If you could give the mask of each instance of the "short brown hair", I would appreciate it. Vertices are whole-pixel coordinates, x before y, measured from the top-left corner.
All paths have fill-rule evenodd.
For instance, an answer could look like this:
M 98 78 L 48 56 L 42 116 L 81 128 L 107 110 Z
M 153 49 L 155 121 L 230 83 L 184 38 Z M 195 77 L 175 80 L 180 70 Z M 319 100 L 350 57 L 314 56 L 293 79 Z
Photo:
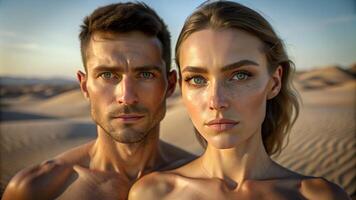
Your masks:
M 278 95 L 272 99 L 267 101 L 265 119 L 262 125 L 262 138 L 264 146 L 269 155 L 281 152 L 283 144 L 283 140 L 295 122 L 299 113 L 299 105 L 297 92 L 292 85 L 292 75 L 294 72 L 294 65 L 289 59 L 282 41 L 277 35 L 267 20 L 254 10 L 235 2 L 227 1 L 218 1 L 216 2 L 204 4 L 195 11 L 187 18 L 179 36 L 175 50 L 176 56 L 176 63 L 179 69 L 179 52 L 182 42 L 193 33 L 207 28 L 218 29 L 237 29 L 245 31 L 257 37 L 263 42 L 268 64 L 268 70 L 271 75 L 278 66 L 282 66 L 283 70 L 282 85 L 281 89 Z M 206 148 L 206 140 L 195 130 L 198 140 Z
M 117 3 L 97 8 L 93 13 L 85 18 L 81 26 L 81 30 L 79 35 L 82 59 L 85 70 L 87 70 L 87 49 L 91 38 L 95 32 L 125 33 L 133 31 L 139 31 L 149 36 L 154 36 L 158 38 L 162 45 L 162 56 L 167 68 L 167 74 L 170 70 L 171 62 L 171 53 L 170 34 L 166 25 L 156 12 L 145 4 L 141 2 L 134 3 L 130 2 L 125 3 Z

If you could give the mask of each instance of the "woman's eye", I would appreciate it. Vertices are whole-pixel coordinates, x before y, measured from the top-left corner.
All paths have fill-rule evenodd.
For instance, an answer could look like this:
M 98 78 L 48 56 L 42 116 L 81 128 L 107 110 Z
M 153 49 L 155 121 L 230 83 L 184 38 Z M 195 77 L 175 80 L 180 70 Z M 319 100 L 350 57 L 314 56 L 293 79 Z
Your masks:
M 205 85 L 207 81 L 205 80 L 206 79 L 200 76 L 193 76 L 195 77 L 187 78 L 186 81 L 191 85 L 200 86 Z
M 238 72 L 234 74 L 232 78 L 232 80 L 245 80 L 249 78 L 250 74 L 245 72 Z
M 152 79 L 154 76 L 154 74 L 150 72 L 141 72 L 140 75 L 141 78 L 146 79 Z
M 110 79 L 114 78 L 114 74 L 110 72 L 105 72 L 101 74 L 100 77 L 102 77 L 104 79 Z

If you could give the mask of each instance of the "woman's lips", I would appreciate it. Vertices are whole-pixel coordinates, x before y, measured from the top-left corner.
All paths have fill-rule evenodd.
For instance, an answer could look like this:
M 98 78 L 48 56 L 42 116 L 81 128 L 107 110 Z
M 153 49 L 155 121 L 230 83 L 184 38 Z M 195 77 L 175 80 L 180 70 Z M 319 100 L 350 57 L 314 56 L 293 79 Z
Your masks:
M 205 124 L 207 126 L 217 132 L 223 132 L 233 128 L 233 127 L 239 123 L 239 122 L 233 120 L 221 118 L 222 119 L 216 119 L 212 120 Z

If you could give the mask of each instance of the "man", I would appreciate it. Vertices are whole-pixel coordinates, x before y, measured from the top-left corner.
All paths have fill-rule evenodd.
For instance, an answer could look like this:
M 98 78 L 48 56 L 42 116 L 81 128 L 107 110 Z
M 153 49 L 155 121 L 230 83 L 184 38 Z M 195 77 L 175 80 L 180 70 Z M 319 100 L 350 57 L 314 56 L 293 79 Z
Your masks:
M 90 102 L 92 119 L 96 122 L 98 136 L 96 140 L 73 149 L 39 165 L 20 171 L 9 183 L 2 199 L 126 199 L 129 189 L 135 180 L 150 172 L 168 168 L 184 158 L 191 158 L 191 155 L 170 145 L 159 141 L 159 125 L 166 112 L 166 98 L 172 94 L 175 88 L 176 80 L 175 71 L 170 71 L 171 58 L 170 37 L 168 30 L 163 22 L 154 11 L 142 3 L 118 3 L 99 8 L 84 20 L 80 33 L 81 49 L 85 72 L 78 71 L 77 75 L 82 92 L 86 99 Z

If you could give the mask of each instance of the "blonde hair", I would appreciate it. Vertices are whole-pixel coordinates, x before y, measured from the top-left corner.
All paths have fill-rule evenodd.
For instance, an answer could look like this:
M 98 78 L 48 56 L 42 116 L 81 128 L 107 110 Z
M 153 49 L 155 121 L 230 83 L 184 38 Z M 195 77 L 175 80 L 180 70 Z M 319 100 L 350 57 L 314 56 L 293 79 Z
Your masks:
M 259 38 L 264 43 L 264 48 L 268 63 L 268 70 L 271 75 L 279 65 L 283 68 L 282 84 L 281 89 L 278 95 L 272 99 L 268 100 L 266 106 L 266 115 L 262 127 L 262 138 L 265 149 L 269 155 L 278 154 L 282 150 L 284 138 L 288 133 L 295 122 L 299 114 L 299 103 L 297 93 L 292 84 L 292 76 L 294 72 L 294 64 L 289 59 L 282 41 L 277 35 L 270 24 L 260 14 L 253 10 L 236 2 L 224 1 L 219 1 L 211 3 L 203 4 L 187 18 L 178 38 L 175 51 L 176 55 L 176 64 L 180 70 L 179 59 L 179 52 L 182 42 L 193 33 L 206 28 L 219 29 L 224 29 L 229 28 L 243 30 Z M 195 130 L 197 138 L 202 145 L 206 148 L 206 140 Z

